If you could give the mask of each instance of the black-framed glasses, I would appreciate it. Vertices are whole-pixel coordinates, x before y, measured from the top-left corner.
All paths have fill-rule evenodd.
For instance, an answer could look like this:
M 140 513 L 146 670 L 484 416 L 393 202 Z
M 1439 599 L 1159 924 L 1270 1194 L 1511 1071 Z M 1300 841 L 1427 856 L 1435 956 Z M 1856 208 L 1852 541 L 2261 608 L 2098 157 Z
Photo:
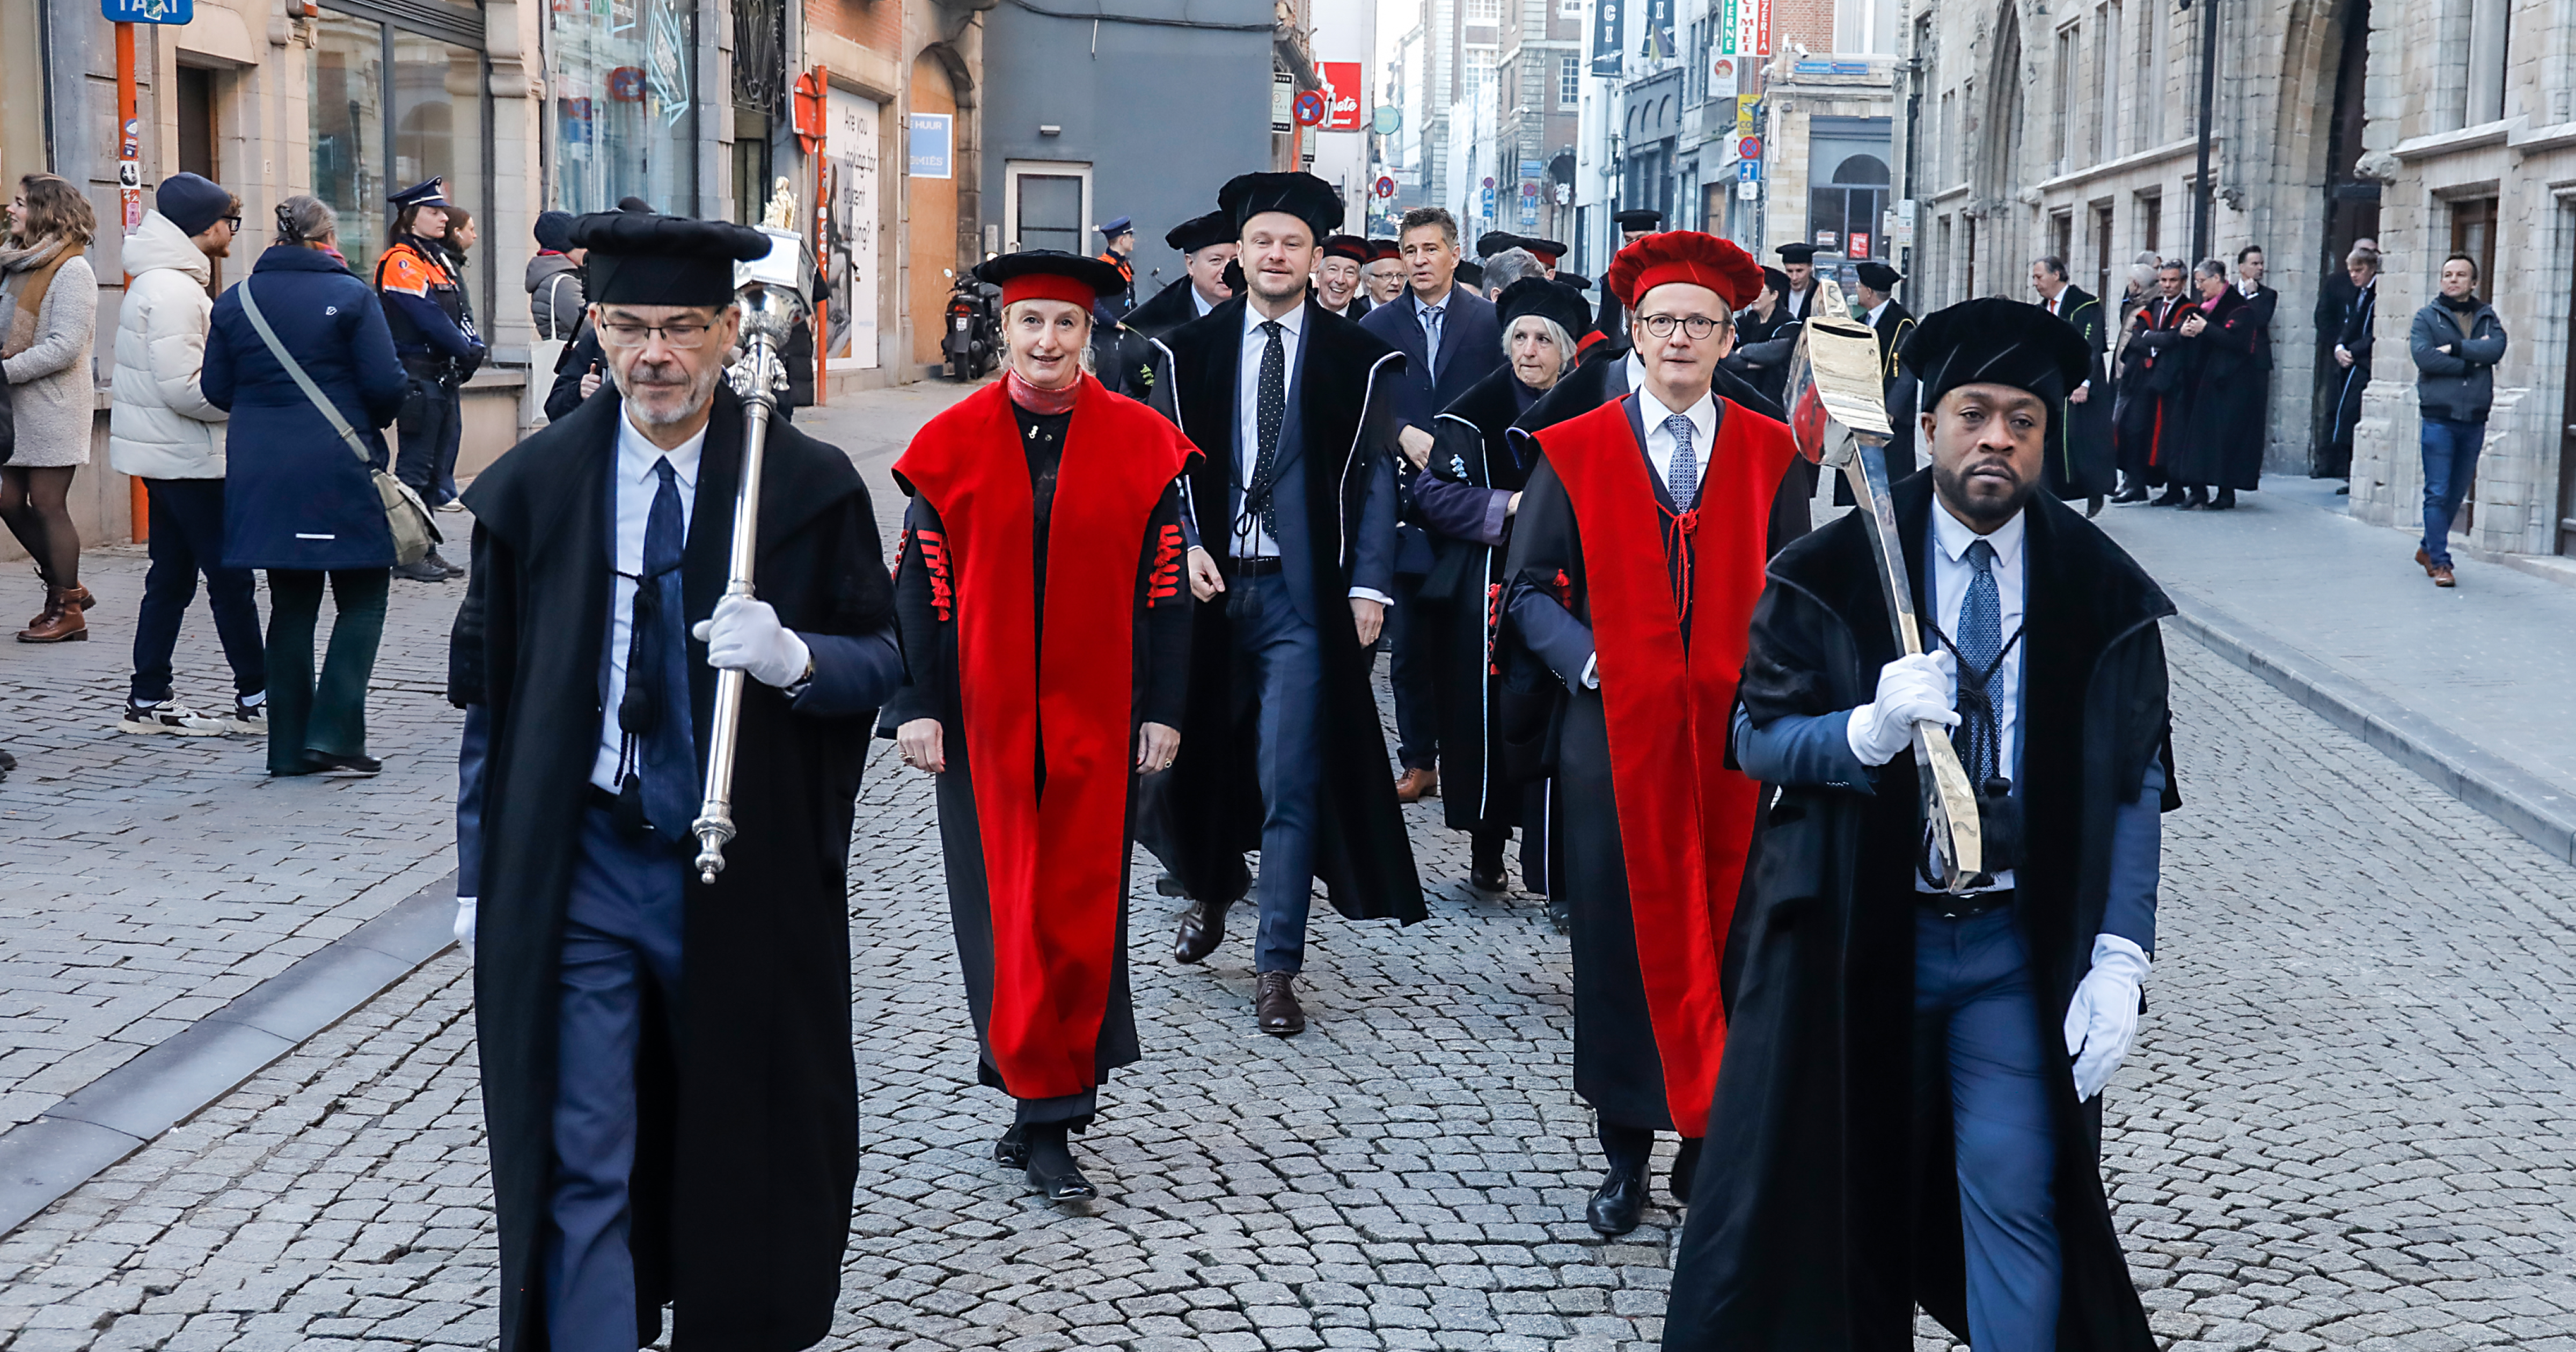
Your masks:
M 1680 318 L 1667 314 L 1657 314 L 1641 318 L 1639 324 L 1653 337 L 1660 339 L 1671 337 L 1677 326 L 1693 341 L 1705 340 L 1716 330 L 1721 321 L 1703 316 Z
M 241 230 L 245 217 L 239 213 L 233 213 L 220 219 L 236 233 Z
M 656 325 L 613 320 L 600 323 L 597 327 L 603 346 L 624 349 L 642 347 L 655 332 L 660 334 L 664 343 L 674 350 L 694 350 L 704 345 L 713 326 L 702 322 L 690 321 Z

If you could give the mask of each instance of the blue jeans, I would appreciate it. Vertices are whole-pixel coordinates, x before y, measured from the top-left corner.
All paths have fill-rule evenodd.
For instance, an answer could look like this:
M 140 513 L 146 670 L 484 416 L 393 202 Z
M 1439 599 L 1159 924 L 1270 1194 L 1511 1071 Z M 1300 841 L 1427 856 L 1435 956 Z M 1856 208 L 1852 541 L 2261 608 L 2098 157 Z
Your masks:
M 621 838 L 608 811 L 594 806 L 583 814 L 578 867 L 570 889 L 559 965 L 557 1082 L 552 1124 L 554 1163 L 542 1257 L 549 1347 L 555 1352 L 631 1352 L 637 1345 L 637 1293 L 629 1236 L 630 1184 L 638 1142 L 636 1065 L 648 1011 L 656 1009 L 676 1027 L 681 990 L 684 858 L 671 847 Z
M 2484 435 L 2484 421 L 2457 421 L 2425 415 L 2421 419 L 2421 448 L 2423 471 L 2423 548 L 2433 564 L 2447 567 L 2453 563 L 2447 544 L 2452 521 L 2474 478 Z
M 1236 579 L 1225 601 L 1234 641 L 1234 689 L 1258 700 L 1257 770 L 1264 811 L 1257 893 L 1260 921 L 1255 946 L 1255 972 L 1299 972 L 1311 899 L 1320 778 L 1321 747 L 1316 714 L 1323 669 L 1319 631 L 1296 612 L 1284 578 L 1273 574 Z
M 1966 1301 L 1972 1346 L 1979 1352 L 2053 1352 L 2061 1296 L 2062 1258 L 2052 1196 L 2056 1141 L 2052 1126 L 2051 1095 L 2070 1092 L 2063 1059 L 2050 1054 L 2026 955 L 2010 907 L 1967 920 L 1950 920 L 1917 906 L 1914 1010 L 1917 1019 L 1945 1018 L 1954 1148 L 1966 1261 Z

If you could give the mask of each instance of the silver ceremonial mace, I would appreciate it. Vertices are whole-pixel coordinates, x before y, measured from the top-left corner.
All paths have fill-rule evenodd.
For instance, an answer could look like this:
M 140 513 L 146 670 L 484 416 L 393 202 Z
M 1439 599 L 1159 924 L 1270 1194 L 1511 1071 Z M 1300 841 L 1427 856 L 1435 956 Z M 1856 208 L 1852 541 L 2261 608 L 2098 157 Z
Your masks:
M 1835 316 L 1839 310 L 1822 312 L 1806 321 L 1790 362 L 1786 387 L 1790 426 L 1798 448 L 1810 461 L 1842 471 L 1865 519 L 1894 636 L 1902 653 L 1913 656 L 1923 652 L 1907 566 L 1889 499 L 1884 449 L 1893 431 L 1887 415 L 1877 337 L 1871 329 Z M 1922 801 L 1943 866 L 1945 891 L 1962 892 L 1982 871 L 1981 827 L 1975 795 L 1943 724 L 1917 721 L 1912 733 Z
M 745 431 L 731 535 L 726 597 L 753 597 L 760 494 L 767 427 L 776 407 L 776 387 L 785 384 L 784 349 L 796 320 L 806 309 L 800 287 L 808 272 L 802 238 L 786 230 L 764 229 L 774 242 L 767 258 L 736 265 L 737 301 L 743 316 L 742 357 L 728 372 L 736 391 L 745 401 Z M 701 810 L 691 827 L 700 847 L 695 861 L 703 883 L 711 884 L 726 865 L 724 848 L 737 834 L 731 798 L 746 673 L 736 668 L 718 671 Z

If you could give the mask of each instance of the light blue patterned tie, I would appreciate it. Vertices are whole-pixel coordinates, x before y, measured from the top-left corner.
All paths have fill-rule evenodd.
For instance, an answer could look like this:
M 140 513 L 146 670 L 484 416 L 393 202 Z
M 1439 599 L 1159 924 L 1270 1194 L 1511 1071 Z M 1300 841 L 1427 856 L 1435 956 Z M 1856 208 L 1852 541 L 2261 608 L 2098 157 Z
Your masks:
M 1981 786 L 1998 773 L 2000 721 L 1994 692 L 1984 686 L 1993 677 L 2002 646 L 1998 587 L 1991 570 L 1997 555 L 1990 541 L 1979 539 L 1970 544 L 1963 558 L 1974 572 L 1962 602 L 1955 644 L 1960 671 L 1958 709 L 1962 716 L 1952 735 L 1962 754 L 1973 785 Z
M 1674 414 L 1665 419 L 1664 427 L 1674 440 L 1674 449 L 1666 476 L 1667 487 L 1676 510 L 1687 512 L 1693 508 L 1698 490 L 1699 468 L 1693 443 L 1694 427 L 1686 415 Z
M 1436 372 L 1437 362 L 1445 316 L 1445 303 L 1441 306 L 1424 306 L 1419 309 L 1426 340 L 1426 378 Z

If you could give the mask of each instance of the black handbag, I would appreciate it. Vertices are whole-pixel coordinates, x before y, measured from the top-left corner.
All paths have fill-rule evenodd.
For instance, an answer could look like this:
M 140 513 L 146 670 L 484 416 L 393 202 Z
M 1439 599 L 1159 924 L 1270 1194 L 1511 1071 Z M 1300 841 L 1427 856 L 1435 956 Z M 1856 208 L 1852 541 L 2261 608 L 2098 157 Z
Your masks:
M 0 464 L 7 464 L 14 455 L 14 390 L 4 379 L 0 379 Z

